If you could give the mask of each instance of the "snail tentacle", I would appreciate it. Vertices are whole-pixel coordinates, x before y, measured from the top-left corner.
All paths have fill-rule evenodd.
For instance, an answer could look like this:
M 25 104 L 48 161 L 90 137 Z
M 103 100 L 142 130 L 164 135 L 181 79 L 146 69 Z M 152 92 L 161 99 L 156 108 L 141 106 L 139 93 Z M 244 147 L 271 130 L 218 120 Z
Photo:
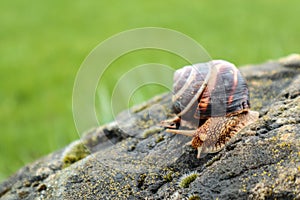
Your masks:
M 177 134 L 185 135 L 186 136 L 193 137 L 195 132 L 194 130 L 182 130 L 170 129 L 166 129 L 166 132 Z
M 185 146 L 191 146 L 192 144 L 192 140 L 186 143 L 185 142 Z
M 197 157 L 199 160 L 202 150 L 202 146 L 198 146 L 200 147 L 197 147 Z

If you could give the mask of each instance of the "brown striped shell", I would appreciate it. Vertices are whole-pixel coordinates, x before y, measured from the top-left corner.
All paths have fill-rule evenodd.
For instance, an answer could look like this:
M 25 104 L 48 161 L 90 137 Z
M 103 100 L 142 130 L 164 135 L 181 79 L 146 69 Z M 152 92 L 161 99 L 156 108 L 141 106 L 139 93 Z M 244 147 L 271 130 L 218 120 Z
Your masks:
M 184 67 L 176 71 L 174 75 L 173 96 L 173 106 L 178 115 L 175 118 L 163 121 L 162 126 L 166 127 L 168 132 L 192 137 L 192 139 L 188 144 L 194 147 L 198 151 L 197 158 L 200 158 L 200 153 L 214 153 L 220 151 L 229 140 L 245 127 L 258 119 L 260 113 L 250 110 L 249 93 L 248 87 L 245 80 L 238 69 L 231 63 L 221 60 L 215 60 L 213 61 Z M 180 129 L 180 126 L 193 128 L 195 130 L 190 130 Z
M 184 115 L 190 117 L 205 119 L 214 116 L 223 116 L 236 113 L 250 108 L 249 95 L 249 91 L 245 80 L 238 69 L 231 63 L 221 60 L 215 60 L 210 62 L 191 65 L 182 68 L 176 71 L 174 75 L 173 94 L 173 103 L 175 110 L 180 116 Z

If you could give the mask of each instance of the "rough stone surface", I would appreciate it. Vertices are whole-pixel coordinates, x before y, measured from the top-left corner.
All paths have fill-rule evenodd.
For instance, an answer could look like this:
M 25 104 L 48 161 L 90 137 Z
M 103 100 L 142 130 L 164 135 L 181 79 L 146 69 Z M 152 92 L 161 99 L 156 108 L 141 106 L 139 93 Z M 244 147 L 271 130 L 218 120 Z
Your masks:
M 288 57 L 258 65 L 251 65 L 240 68 L 247 80 L 251 93 L 252 109 L 260 112 L 260 117 L 258 121 L 244 129 L 219 153 L 205 155 L 200 159 L 196 159 L 196 150 L 183 145 L 191 139 L 184 136 L 167 133 L 159 126 L 160 121 L 173 115 L 171 107 L 171 95 L 167 94 L 156 97 L 149 101 L 130 110 L 131 117 L 126 116 L 129 112 L 125 111 L 117 117 L 116 121 L 90 131 L 82 138 L 82 142 L 88 147 L 88 151 L 77 141 L 64 148 L 20 169 L 16 174 L 0 184 L 0 199 L 168 199 L 223 199 L 300 199 L 300 59 L 298 54 Z M 198 176 L 192 179 L 182 188 L 179 182 L 195 172 Z

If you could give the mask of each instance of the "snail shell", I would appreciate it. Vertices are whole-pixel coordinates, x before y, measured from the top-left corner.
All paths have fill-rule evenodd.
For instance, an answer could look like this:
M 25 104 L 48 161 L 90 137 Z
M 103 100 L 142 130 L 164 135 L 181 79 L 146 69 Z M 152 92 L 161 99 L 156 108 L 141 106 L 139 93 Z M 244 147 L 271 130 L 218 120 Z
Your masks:
M 166 131 L 176 134 L 180 134 L 192 137 L 194 138 L 188 143 L 198 150 L 197 158 L 200 158 L 201 152 L 212 153 L 220 151 L 230 139 L 246 126 L 254 122 L 258 119 L 258 112 L 250 111 L 250 97 L 248 87 L 246 82 L 239 70 L 231 63 L 221 60 L 215 60 L 210 62 L 191 65 L 182 68 L 176 71 L 174 75 L 173 94 L 172 100 L 174 109 L 178 116 L 173 119 L 162 122 L 164 126 L 170 128 Z M 179 126 L 177 125 L 181 122 L 186 121 L 193 126 L 197 130 L 176 130 Z
M 248 87 L 245 80 L 238 69 L 232 64 L 226 61 L 220 60 L 217 60 L 206 63 L 202 63 L 184 67 L 176 71 L 174 75 L 173 94 L 173 99 L 172 99 L 175 111 L 181 115 L 191 112 L 193 112 L 189 114 L 196 118 L 207 118 L 215 116 L 222 116 L 250 108 L 249 95 Z M 207 76 L 209 76 L 207 85 L 202 91 L 198 91 L 204 83 Z M 209 70 L 214 71 L 209 74 Z

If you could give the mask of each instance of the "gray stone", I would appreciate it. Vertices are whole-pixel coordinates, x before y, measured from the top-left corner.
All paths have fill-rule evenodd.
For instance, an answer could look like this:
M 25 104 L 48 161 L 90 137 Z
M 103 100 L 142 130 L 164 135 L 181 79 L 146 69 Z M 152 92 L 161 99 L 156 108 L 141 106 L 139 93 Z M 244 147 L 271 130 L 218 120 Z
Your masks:
M 0 185 L 0 199 L 186 199 L 190 198 L 215 199 L 300 199 L 300 62 L 299 55 L 293 55 L 288 57 L 258 65 L 251 65 L 240 68 L 247 80 L 251 93 L 252 109 L 260 112 L 259 120 L 244 129 L 218 153 L 205 155 L 200 159 L 196 159 L 196 150 L 183 145 L 191 139 L 184 136 L 167 133 L 159 125 L 160 121 L 173 116 L 170 94 L 165 94 L 155 97 L 149 101 L 130 109 L 130 119 L 127 110 L 119 114 L 115 122 L 94 129 L 85 134 L 81 141 L 76 141 L 65 148 L 40 159 L 35 162 L 24 167 Z M 197 173 L 198 177 L 182 188 L 179 183 L 184 177 L 188 177 L 190 173 Z

